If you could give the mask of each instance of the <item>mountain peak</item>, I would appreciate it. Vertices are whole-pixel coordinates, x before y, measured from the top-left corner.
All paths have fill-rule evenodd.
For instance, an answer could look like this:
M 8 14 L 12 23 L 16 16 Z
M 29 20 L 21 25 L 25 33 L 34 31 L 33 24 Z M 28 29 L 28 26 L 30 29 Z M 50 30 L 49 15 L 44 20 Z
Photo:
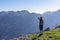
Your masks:
M 22 12 L 20 13 L 28 14 L 30 12 L 26 10 L 23 10 L 19 12 Z
M 59 10 L 56 11 L 59 12 L 60 12 L 60 8 Z

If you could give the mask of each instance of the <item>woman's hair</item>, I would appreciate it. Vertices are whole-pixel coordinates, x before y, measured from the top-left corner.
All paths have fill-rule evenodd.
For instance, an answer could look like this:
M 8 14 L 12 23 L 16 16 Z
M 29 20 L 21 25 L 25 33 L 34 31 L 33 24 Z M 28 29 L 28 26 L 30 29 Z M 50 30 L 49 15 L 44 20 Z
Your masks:
M 42 19 L 42 16 L 39 18 Z

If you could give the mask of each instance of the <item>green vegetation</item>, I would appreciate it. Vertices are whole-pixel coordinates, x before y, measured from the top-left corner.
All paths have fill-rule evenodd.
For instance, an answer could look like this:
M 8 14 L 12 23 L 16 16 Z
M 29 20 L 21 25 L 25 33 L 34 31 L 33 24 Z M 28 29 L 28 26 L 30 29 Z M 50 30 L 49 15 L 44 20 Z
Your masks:
M 60 40 L 60 28 L 56 28 L 52 30 L 46 31 L 43 32 L 43 34 L 40 37 L 38 37 L 39 36 L 39 34 L 41 34 L 42 33 L 30 34 L 30 38 L 31 38 L 31 40 L 34 39 L 34 40 Z M 34 39 L 35 38 L 35 39 Z

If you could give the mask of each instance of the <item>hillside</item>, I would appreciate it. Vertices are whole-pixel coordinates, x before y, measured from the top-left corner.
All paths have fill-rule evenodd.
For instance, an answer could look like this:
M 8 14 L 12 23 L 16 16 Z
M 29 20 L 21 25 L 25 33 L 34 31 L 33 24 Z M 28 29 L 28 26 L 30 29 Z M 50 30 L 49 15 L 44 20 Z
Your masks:
M 38 37 L 39 33 L 34 34 L 30 34 L 30 36 L 31 40 L 34 40 L 32 39 L 37 40 L 60 40 L 60 28 L 55 28 L 55 29 L 48 31 L 44 31 L 42 35 Z

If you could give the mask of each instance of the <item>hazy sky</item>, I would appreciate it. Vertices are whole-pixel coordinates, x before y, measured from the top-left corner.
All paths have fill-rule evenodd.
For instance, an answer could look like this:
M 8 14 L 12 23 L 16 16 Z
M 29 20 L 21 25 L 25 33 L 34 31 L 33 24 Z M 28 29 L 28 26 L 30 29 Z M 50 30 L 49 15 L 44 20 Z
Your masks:
M 42 13 L 48 11 L 55 11 L 59 9 L 60 9 L 60 0 L 0 0 L 0 11 L 16 11 L 20 10 L 18 11 L 23 10 L 27 10 L 31 12 Z

